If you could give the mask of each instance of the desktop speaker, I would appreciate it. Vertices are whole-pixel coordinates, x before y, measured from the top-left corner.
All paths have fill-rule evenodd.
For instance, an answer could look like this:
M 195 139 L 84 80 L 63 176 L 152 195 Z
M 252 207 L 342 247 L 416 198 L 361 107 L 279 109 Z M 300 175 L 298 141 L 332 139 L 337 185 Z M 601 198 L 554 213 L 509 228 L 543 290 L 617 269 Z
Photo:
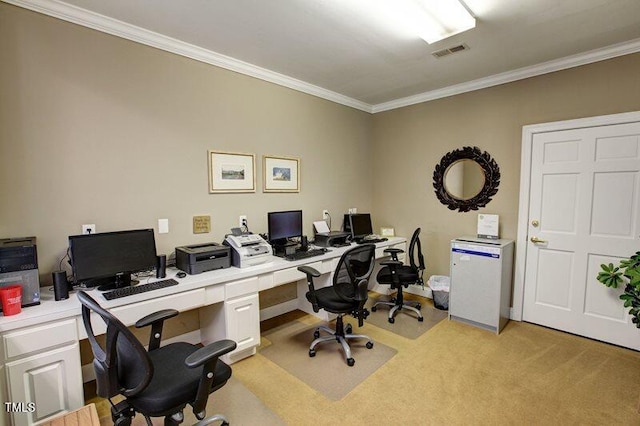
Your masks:
M 308 240 L 307 236 L 303 236 L 301 237 L 301 241 L 300 250 L 303 251 L 307 251 L 308 249 Z
M 166 276 L 166 255 L 158 255 L 157 257 L 156 272 L 156 278 L 165 278 Z
M 63 271 L 55 271 L 52 273 L 54 292 L 54 297 L 56 301 L 68 299 L 69 295 L 69 284 L 68 284 L 66 271 L 62 270 Z

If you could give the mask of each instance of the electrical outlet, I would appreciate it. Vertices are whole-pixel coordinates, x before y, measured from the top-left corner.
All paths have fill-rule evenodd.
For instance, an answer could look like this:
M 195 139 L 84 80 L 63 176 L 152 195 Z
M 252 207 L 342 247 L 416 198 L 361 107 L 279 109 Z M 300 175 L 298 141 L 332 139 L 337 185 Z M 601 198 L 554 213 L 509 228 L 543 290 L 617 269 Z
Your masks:
M 357 212 L 357 208 L 349 208 L 348 212 L 350 213 L 348 214 L 356 214 Z
M 329 211 L 325 209 L 326 210 L 323 210 L 322 216 L 323 220 L 328 220 L 330 216 L 329 215 Z
M 83 224 L 82 227 L 82 233 L 83 235 L 90 234 L 95 234 L 96 232 L 96 225 L 94 224 Z
M 246 227 L 248 224 L 247 220 L 247 216 L 245 215 L 241 215 L 240 214 L 238 223 L 240 227 Z

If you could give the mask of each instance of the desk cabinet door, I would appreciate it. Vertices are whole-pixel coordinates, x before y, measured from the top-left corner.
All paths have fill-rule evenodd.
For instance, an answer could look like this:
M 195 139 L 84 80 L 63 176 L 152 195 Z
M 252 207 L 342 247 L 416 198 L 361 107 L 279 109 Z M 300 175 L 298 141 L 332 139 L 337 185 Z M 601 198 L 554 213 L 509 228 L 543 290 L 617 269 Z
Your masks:
M 79 408 L 83 405 L 83 391 L 80 365 L 79 346 L 78 343 L 11 362 L 6 364 L 9 393 L 9 402 L 15 402 L 34 403 L 30 409 L 27 404 L 24 412 L 15 412 L 11 414 L 14 425 L 30 425 L 47 419 L 52 416 Z
M 236 352 L 249 348 L 258 346 L 260 342 L 260 337 L 259 298 L 257 294 L 254 294 L 225 301 L 225 312 L 228 338 L 234 340 L 237 344 Z

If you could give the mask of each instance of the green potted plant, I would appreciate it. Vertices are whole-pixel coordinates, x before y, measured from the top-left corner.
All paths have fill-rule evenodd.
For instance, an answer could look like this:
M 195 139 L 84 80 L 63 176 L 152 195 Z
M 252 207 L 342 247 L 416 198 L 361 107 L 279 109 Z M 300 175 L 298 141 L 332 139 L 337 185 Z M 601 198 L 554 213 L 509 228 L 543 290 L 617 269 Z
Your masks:
M 624 293 L 619 298 L 624 301 L 624 307 L 630 308 L 629 313 L 632 317 L 632 322 L 640 329 L 640 252 L 637 252 L 628 259 L 624 259 L 619 262 L 618 266 L 615 266 L 611 263 L 601 265 L 601 269 L 597 277 L 598 281 L 608 287 L 617 288 L 620 284 L 625 283 L 625 288 Z

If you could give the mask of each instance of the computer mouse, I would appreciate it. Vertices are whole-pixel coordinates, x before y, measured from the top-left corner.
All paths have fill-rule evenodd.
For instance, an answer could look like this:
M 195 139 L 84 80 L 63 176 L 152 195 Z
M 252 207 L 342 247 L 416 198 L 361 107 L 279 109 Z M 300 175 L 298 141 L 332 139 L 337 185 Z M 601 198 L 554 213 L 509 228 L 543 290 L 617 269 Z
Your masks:
M 187 274 L 185 272 L 181 271 L 176 274 L 176 277 L 181 278 L 187 277 L 186 276 Z

